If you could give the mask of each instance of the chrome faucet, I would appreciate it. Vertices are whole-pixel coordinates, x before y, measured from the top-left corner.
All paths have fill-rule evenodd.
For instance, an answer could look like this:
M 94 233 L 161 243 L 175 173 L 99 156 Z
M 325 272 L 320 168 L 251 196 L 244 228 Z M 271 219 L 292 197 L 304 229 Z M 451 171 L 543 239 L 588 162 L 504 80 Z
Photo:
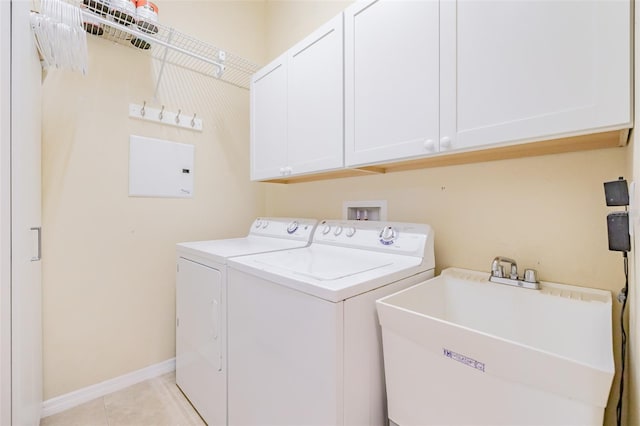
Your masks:
M 535 270 L 531 269 L 526 269 L 522 279 L 518 278 L 517 264 L 515 260 L 500 256 L 498 256 L 493 259 L 491 266 L 491 275 L 489 280 L 496 283 L 516 286 L 531 289 L 540 289 L 540 285 L 537 279 L 537 274 Z M 503 262 L 510 264 L 510 272 L 508 277 L 505 276 Z
M 492 276 L 501 278 L 505 278 L 504 272 L 504 268 L 501 264 L 501 262 L 510 263 L 510 273 L 509 278 L 514 279 L 518 279 L 517 265 L 516 261 L 512 259 L 500 256 L 494 258 L 491 268 Z

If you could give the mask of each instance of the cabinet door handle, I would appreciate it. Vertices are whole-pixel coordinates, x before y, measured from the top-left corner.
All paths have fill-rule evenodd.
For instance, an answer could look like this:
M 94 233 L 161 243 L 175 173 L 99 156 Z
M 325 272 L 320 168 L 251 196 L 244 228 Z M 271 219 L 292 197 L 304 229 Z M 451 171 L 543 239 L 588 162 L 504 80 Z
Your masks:
M 42 236 L 41 227 L 31 227 L 30 230 L 33 231 L 37 231 L 38 239 L 38 247 L 37 256 L 31 258 L 31 261 L 39 261 L 41 260 L 42 246 Z

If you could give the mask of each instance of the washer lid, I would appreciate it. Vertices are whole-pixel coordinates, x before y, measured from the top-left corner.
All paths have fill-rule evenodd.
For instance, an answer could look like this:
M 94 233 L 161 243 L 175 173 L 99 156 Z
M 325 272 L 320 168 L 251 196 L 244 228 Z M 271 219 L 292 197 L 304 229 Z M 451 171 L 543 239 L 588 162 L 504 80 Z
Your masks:
M 229 260 L 229 266 L 233 269 L 240 270 L 280 285 L 292 288 L 330 301 L 337 302 L 377 288 L 429 269 L 418 257 L 368 251 L 359 249 L 313 244 L 304 248 L 239 257 Z
M 278 256 L 260 256 L 255 259 L 255 265 L 260 268 L 272 268 L 287 271 L 293 274 L 321 281 L 337 280 L 374 270 L 394 264 L 388 257 L 382 258 L 376 258 L 376 256 L 369 256 L 363 252 L 355 252 L 355 250 L 342 250 L 341 255 L 334 255 L 328 256 L 318 255 L 317 246 L 307 250 L 288 251 Z

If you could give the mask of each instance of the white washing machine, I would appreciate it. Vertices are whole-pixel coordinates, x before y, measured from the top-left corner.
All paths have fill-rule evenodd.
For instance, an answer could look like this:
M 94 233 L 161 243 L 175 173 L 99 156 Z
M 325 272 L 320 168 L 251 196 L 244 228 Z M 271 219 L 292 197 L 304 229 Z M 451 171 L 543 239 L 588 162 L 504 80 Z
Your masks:
M 375 300 L 434 276 L 434 235 L 429 225 L 354 221 L 323 221 L 316 229 L 310 246 L 300 249 L 232 258 L 228 264 L 229 295 L 228 338 L 229 348 L 228 407 L 229 425 L 323 425 L 386 425 L 387 421 L 381 339 L 375 304 Z
M 304 247 L 308 245 L 317 221 L 309 219 L 259 218 L 252 223 L 248 236 L 241 238 L 181 243 L 177 245 L 176 314 L 176 383 L 209 426 L 227 425 L 227 311 L 226 307 L 227 293 L 227 259 L 243 255 Z

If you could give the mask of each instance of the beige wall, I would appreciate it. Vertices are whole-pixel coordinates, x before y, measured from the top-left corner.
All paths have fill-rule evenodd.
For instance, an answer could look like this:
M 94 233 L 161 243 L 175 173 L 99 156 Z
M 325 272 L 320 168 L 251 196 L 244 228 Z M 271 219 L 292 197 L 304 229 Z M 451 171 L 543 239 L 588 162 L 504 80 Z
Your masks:
M 636 361 L 640 359 L 640 330 L 638 326 L 640 322 L 638 310 L 640 306 L 640 295 L 638 291 L 640 280 L 640 276 L 637 272 L 640 265 L 640 250 L 636 249 L 640 246 L 640 217 L 638 211 L 640 196 L 640 182 L 637 182 L 640 178 L 640 154 L 638 134 L 634 129 L 631 148 L 632 153 L 629 157 L 633 178 L 637 183 L 632 194 L 631 218 L 630 222 L 633 229 L 633 250 L 629 259 L 631 275 L 628 305 L 629 311 L 629 348 L 627 356 L 628 368 L 628 397 L 625 402 L 628 406 L 628 424 L 633 425 L 640 424 L 640 369 Z M 640 56 L 640 35 L 636 24 L 635 39 L 635 82 L 640 81 L 640 67 L 638 63 Z M 640 119 L 640 85 L 635 83 L 635 122 L 638 123 Z M 635 23 L 640 16 L 640 9 L 635 8 Z
M 265 186 L 249 182 L 249 91 L 170 69 L 163 82 L 160 100 L 169 110 L 195 112 L 203 119 L 205 131 L 199 133 L 128 119 L 128 105 L 152 99 L 157 66 L 142 52 L 93 38 L 89 42 L 90 72 L 86 77 L 66 72 L 51 71 L 44 83 L 43 162 L 43 184 L 44 398 L 47 399 L 169 359 L 174 356 L 175 286 L 175 242 L 244 235 L 253 218 L 265 212 Z M 264 3 L 247 1 L 165 1 L 159 2 L 161 22 L 256 62 L 264 62 Z M 195 145 L 195 197 L 191 199 L 128 198 L 128 149 L 130 134 L 159 138 Z
M 224 84 L 207 82 L 171 69 L 162 86 L 161 99 L 169 109 L 196 111 L 205 121 L 204 133 L 193 133 L 128 119 L 127 104 L 152 98 L 155 67 L 146 57 L 133 50 L 94 40 L 90 43 L 91 69 L 87 77 L 53 71 L 45 81 L 43 134 L 44 322 L 45 400 L 174 357 L 174 242 L 244 234 L 251 219 L 260 214 L 340 218 L 343 200 L 388 200 L 389 220 L 427 222 L 436 229 L 437 271 L 452 265 L 485 271 L 496 254 L 515 257 L 521 266 L 537 267 L 542 279 L 619 291 L 622 281 L 620 255 L 608 252 L 602 182 L 629 173 L 626 148 L 420 170 L 409 172 L 290 185 L 252 184 L 248 182 L 248 92 Z M 159 1 L 161 21 L 261 64 L 272 59 L 343 9 L 348 1 L 269 1 L 265 3 L 248 1 Z M 195 199 L 189 200 L 128 198 L 127 193 L 128 135 L 152 136 L 196 145 Z M 607 424 L 613 424 L 617 383 L 607 413 Z M 614 326 L 617 358 L 619 332 Z M 620 314 L 615 302 L 614 319 Z
M 628 326 L 627 331 L 628 338 L 627 363 L 625 378 L 627 396 L 623 401 L 627 408 L 627 423 L 631 425 L 640 424 L 640 369 L 637 362 L 640 352 L 640 333 L 638 327 L 639 321 L 638 308 L 640 304 L 640 296 L 638 292 L 640 276 L 637 272 L 640 265 L 640 253 L 637 249 L 640 245 L 640 218 L 638 214 L 638 205 L 637 200 L 631 206 L 630 225 L 633 229 L 632 244 L 632 251 L 629 255 L 629 265 L 630 271 L 629 294 L 627 309 Z M 630 148 L 630 156 L 632 160 L 632 178 L 637 182 L 640 172 L 640 151 L 638 147 L 637 133 L 634 131 Z M 629 194 L 636 200 L 640 195 L 640 188 L 636 182 L 634 193 Z M 638 119 L 638 91 L 636 87 L 636 110 L 636 123 Z M 636 58 L 638 58 L 638 50 L 636 46 Z
M 343 200 L 388 200 L 388 220 L 430 223 L 435 230 L 437 272 L 451 266 L 487 271 L 494 256 L 505 255 L 516 259 L 520 267 L 533 267 L 539 271 L 540 279 L 610 290 L 616 294 L 624 283 L 621 255 L 607 250 L 606 215 L 609 211 L 605 206 L 602 182 L 629 174 L 628 147 L 585 152 L 428 169 L 408 172 L 288 185 L 267 184 L 267 214 L 335 218 L 341 216 Z M 323 2 L 268 2 L 268 53 L 271 60 L 341 10 L 343 3 Z M 606 424 L 614 424 L 617 384 L 613 386 L 606 416 Z M 618 328 L 619 304 L 614 302 L 614 332 L 616 363 L 620 336 Z
M 267 26 L 266 45 L 267 61 L 274 59 L 298 41 L 310 33 L 320 25 L 343 11 L 346 6 L 354 1 L 351 0 L 266 0 L 266 12 Z

